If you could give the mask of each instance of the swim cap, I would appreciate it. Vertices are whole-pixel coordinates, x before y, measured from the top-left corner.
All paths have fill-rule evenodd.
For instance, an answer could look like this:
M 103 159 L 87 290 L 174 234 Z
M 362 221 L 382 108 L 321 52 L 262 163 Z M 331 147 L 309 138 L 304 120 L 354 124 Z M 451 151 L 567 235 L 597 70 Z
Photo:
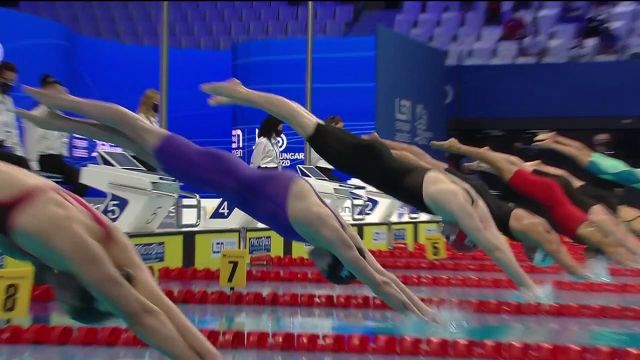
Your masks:
M 460 230 L 454 233 L 447 236 L 448 246 L 455 250 L 459 252 L 470 252 L 475 251 L 478 247 L 472 240 L 468 238 L 467 234 Z
M 356 279 L 355 275 L 353 275 L 335 255 L 331 253 L 331 260 L 326 270 L 323 274 L 326 279 L 330 282 L 337 285 L 347 285 L 353 283 Z M 357 248 L 359 254 L 365 259 L 365 252 L 359 248 Z

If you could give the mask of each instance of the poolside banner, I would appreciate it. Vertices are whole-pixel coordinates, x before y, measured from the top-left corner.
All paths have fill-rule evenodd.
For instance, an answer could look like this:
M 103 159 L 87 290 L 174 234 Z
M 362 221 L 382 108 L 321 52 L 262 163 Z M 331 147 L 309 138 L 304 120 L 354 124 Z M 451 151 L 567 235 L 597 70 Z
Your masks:
M 427 149 L 429 143 L 432 139 L 441 140 L 446 137 L 447 126 L 445 105 L 447 92 L 446 83 L 445 53 L 405 36 L 380 27 L 377 32 L 376 52 L 377 56 L 376 70 L 377 100 L 376 128 L 381 137 L 412 144 Z

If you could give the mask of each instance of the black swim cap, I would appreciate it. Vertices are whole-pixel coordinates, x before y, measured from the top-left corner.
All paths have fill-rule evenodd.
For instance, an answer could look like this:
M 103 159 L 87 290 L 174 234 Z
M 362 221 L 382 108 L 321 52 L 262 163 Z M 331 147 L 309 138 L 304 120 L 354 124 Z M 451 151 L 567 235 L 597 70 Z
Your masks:
M 323 274 L 328 281 L 334 284 L 339 285 L 347 285 L 353 283 L 356 279 L 355 275 L 353 275 L 335 255 L 331 254 L 332 259 L 329 264 L 326 271 Z M 365 252 L 358 247 L 357 249 L 359 254 L 365 259 Z

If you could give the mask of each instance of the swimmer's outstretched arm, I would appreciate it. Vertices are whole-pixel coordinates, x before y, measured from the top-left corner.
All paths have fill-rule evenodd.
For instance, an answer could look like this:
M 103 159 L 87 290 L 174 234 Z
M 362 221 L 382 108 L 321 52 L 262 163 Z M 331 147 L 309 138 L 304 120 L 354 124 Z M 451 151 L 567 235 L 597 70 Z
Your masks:
M 138 156 L 153 165 L 157 166 L 155 159 L 144 149 L 126 135 L 117 130 L 94 121 L 70 117 L 50 110 L 44 114 L 39 114 L 21 109 L 17 109 L 16 114 L 42 129 L 61 132 L 72 133 L 98 140 L 116 144 L 128 150 L 132 151 Z

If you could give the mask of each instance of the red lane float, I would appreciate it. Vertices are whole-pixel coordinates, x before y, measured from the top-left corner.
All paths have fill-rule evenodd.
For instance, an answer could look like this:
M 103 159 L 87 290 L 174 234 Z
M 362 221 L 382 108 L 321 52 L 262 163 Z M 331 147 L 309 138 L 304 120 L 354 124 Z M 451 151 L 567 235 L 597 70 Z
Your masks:
M 166 288 L 163 293 L 172 301 L 176 303 L 221 305 L 244 306 L 265 306 L 288 307 L 376 310 L 390 310 L 379 298 L 361 294 L 325 294 L 288 292 L 284 293 L 269 292 L 265 294 L 253 291 L 243 292 L 237 291 L 229 292 L 222 290 L 209 291 L 202 289 L 182 289 L 177 292 Z M 640 321 L 640 306 L 599 305 L 567 303 L 561 304 L 521 303 L 513 301 L 489 300 L 470 300 L 435 298 L 420 298 L 427 304 L 433 306 L 450 305 L 471 312 L 493 314 L 566 317 L 599 318 L 634 320 Z M 43 301 L 34 295 L 33 301 Z M 49 293 L 41 290 L 37 293 Z
M 409 286 L 431 286 L 500 289 L 516 289 L 515 284 L 508 278 L 480 278 L 473 276 L 457 276 L 414 274 L 397 275 L 399 280 Z M 247 272 L 247 281 L 252 282 L 286 282 L 309 283 L 329 283 L 318 271 L 284 270 L 258 270 L 252 269 Z M 592 292 L 635 293 L 640 293 L 640 284 L 628 283 L 604 283 L 577 281 L 556 280 L 552 283 L 556 289 L 567 291 Z M 192 268 L 162 268 L 159 272 L 160 278 L 164 280 L 187 281 L 199 280 L 201 272 L 211 272 L 212 280 L 216 281 L 219 276 L 219 271 L 203 270 Z M 358 280 L 353 284 L 359 284 Z
M 292 351 L 314 353 L 320 352 L 337 353 L 443 357 L 485 359 L 542 360 L 576 360 L 583 359 L 606 360 L 640 360 L 640 349 L 616 348 L 601 346 L 586 346 L 537 343 L 485 341 L 458 339 L 398 337 L 384 335 L 372 335 L 355 334 L 349 335 L 278 332 L 242 331 L 233 330 L 221 331 L 203 328 L 202 333 L 214 346 L 224 350 L 249 350 L 287 352 Z M 129 329 L 111 327 L 81 328 L 40 325 L 35 325 L 25 328 L 13 324 L 0 329 L 0 344 L 6 345 L 29 344 L 65 345 L 146 347 Z
M 403 270 L 435 270 L 458 271 L 493 272 L 503 272 L 488 256 L 481 254 L 482 258 L 474 254 L 471 258 L 467 255 L 461 258 L 456 259 L 433 261 L 426 260 L 423 253 L 414 252 L 409 255 L 404 251 L 400 252 L 396 250 L 371 250 L 372 253 L 384 269 Z M 302 257 L 280 256 L 262 256 L 257 260 L 252 259 L 252 265 L 269 265 L 273 268 L 302 267 L 312 267 L 313 263 L 310 259 L 306 259 Z M 553 265 L 548 267 L 537 267 L 530 263 L 526 257 L 519 260 L 524 271 L 533 274 L 563 274 L 564 270 L 557 265 Z M 610 270 L 612 276 L 627 277 L 640 277 L 640 269 L 612 267 Z

